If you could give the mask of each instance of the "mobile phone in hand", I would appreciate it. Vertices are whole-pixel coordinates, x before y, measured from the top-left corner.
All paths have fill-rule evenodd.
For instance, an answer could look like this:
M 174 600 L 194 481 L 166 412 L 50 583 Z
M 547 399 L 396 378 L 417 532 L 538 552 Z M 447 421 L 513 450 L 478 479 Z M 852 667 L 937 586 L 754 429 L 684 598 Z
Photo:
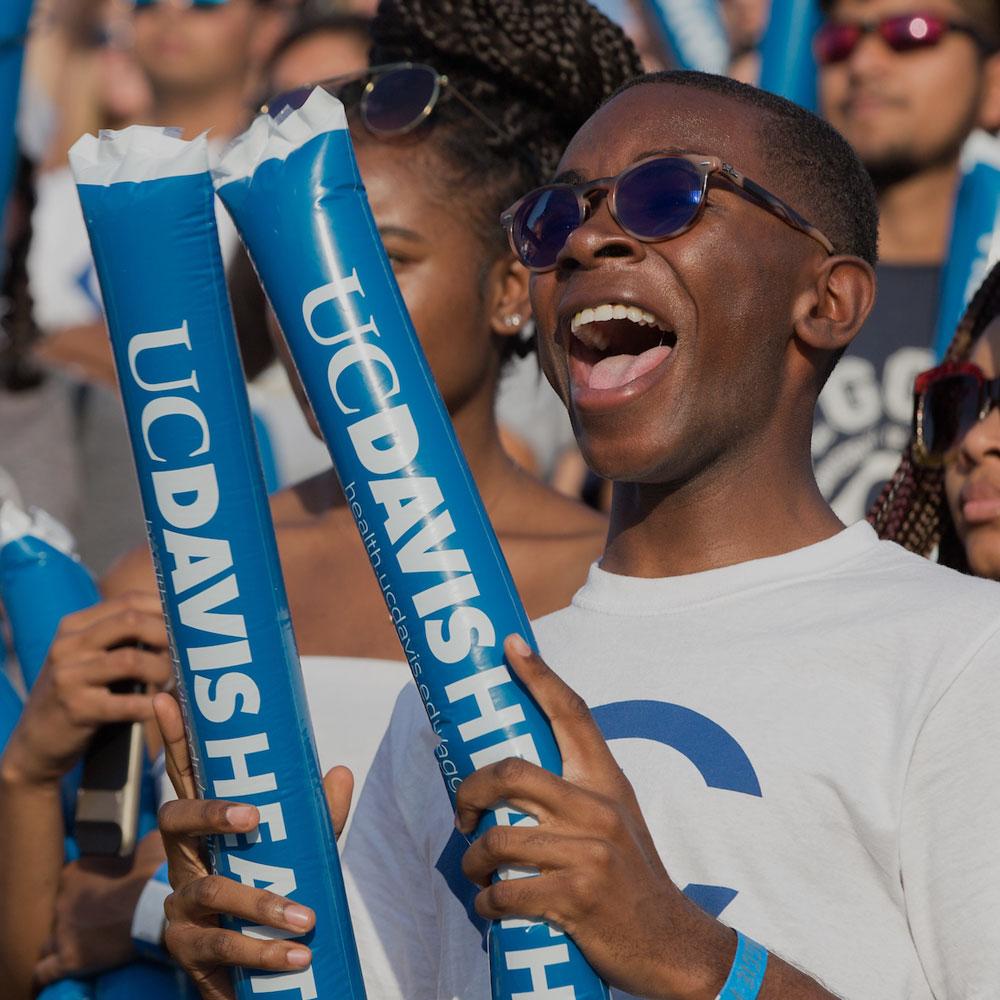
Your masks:
M 77 793 L 75 820 L 75 837 L 82 856 L 130 857 L 136 846 L 144 755 L 143 722 L 123 722 L 103 725 L 93 736 L 83 758 L 82 780 Z M 114 693 L 143 693 L 146 685 L 137 681 L 124 680 L 109 685 Z

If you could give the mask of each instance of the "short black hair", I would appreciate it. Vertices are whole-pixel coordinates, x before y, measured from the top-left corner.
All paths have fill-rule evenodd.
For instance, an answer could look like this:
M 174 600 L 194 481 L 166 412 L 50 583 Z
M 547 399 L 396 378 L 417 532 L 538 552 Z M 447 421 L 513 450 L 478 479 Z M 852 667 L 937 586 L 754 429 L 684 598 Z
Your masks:
M 757 140 L 768 166 L 770 176 L 776 179 L 776 192 L 829 237 L 837 253 L 856 256 L 873 265 L 877 262 L 878 234 L 878 209 L 875 189 L 867 171 L 848 142 L 823 119 L 784 98 L 726 77 L 692 71 L 664 71 L 643 75 L 623 85 L 609 100 L 634 86 L 660 83 L 692 88 L 719 95 L 754 112 L 758 121 Z

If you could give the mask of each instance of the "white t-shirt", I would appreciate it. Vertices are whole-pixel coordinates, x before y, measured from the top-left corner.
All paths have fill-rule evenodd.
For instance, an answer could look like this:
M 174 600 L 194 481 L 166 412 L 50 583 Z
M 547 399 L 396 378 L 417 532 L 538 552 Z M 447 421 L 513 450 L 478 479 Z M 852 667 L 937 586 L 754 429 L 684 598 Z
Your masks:
M 394 706 L 402 687 L 413 679 L 406 662 L 327 656 L 302 656 L 301 665 L 309 712 L 321 768 L 324 774 L 335 765 L 348 766 L 355 776 L 355 800 L 360 793 L 377 750 L 387 730 Z M 353 818 L 353 809 L 348 821 L 348 828 Z
M 293 390 L 286 371 L 280 361 L 275 360 L 246 386 L 253 415 L 263 424 L 274 460 L 278 486 L 282 487 L 301 482 L 329 468 L 331 463 L 325 443 L 313 434 Z
M 537 356 L 533 354 L 523 358 L 514 357 L 505 366 L 498 389 L 495 409 L 499 424 L 514 433 L 529 445 L 536 458 L 541 476 L 548 477 L 562 454 L 576 442 L 566 408 L 541 372 Z
M 837 995 L 856 1000 L 987 1000 L 1000 989 L 1000 779 L 1000 586 L 953 573 L 885 543 L 862 521 L 823 542 L 780 556 L 682 577 L 648 580 L 615 576 L 595 567 L 570 607 L 540 620 L 535 631 L 548 662 L 586 699 L 634 787 L 665 865 L 677 885 L 712 913 L 815 976 Z M 449 883 L 471 902 L 472 888 L 461 879 L 452 812 L 432 754 L 434 740 L 415 691 L 404 690 L 364 790 L 344 856 L 370 997 L 487 999 L 490 995 L 482 938 Z
M 103 315 L 101 294 L 86 227 L 75 181 L 68 165 L 38 174 L 36 181 L 36 205 L 32 219 L 32 238 L 27 259 L 27 268 L 36 321 L 45 332 L 53 332 L 64 328 L 101 322 Z M 238 243 L 238 235 L 232 221 L 220 200 L 215 198 L 215 212 L 223 261 L 230 261 Z
M 400 691 L 413 678 L 406 663 L 400 661 L 313 655 L 300 658 L 307 703 L 322 774 L 337 765 L 349 766 L 355 778 L 355 799 L 359 795 L 379 746 L 385 734 Z M 177 798 L 164 769 L 162 752 L 153 768 L 159 804 Z M 352 809 L 345 832 L 354 817 Z

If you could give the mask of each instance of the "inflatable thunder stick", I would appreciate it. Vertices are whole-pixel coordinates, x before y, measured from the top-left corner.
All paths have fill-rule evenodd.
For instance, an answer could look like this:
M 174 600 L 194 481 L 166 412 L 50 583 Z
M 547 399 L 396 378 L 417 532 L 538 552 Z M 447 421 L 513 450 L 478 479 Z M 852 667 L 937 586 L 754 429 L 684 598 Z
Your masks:
M 12 641 L 26 690 L 30 691 L 36 683 L 62 619 L 66 616 L 96 604 L 101 598 L 92 575 L 75 554 L 75 540 L 64 526 L 45 512 L 36 508 L 27 513 L 10 500 L 0 504 L 0 599 L 10 626 Z M 72 823 L 82 767 L 78 764 L 62 781 L 63 804 L 68 834 L 72 832 Z M 78 855 L 71 837 L 67 842 L 67 855 L 71 860 Z M 4 744 L 11 733 L 9 729 L 2 734 Z
M 233 973 L 240 1000 L 256 997 L 361 999 L 364 993 L 333 832 L 322 786 L 287 602 L 228 301 L 214 213 L 205 137 L 186 143 L 167 130 L 137 127 L 81 139 L 70 153 L 101 286 L 139 482 L 199 786 L 208 797 L 252 803 L 260 810 L 260 827 L 251 835 L 213 838 L 209 850 L 216 873 L 289 897 L 316 910 L 316 928 L 302 939 L 314 950 L 311 968 L 272 975 L 242 968 Z M 229 925 L 254 938 L 281 937 L 279 933 L 233 920 Z
M 970 300 L 1000 255 L 1000 141 L 984 132 L 975 132 L 966 143 L 962 155 L 963 176 L 957 195 L 949 249 L 942 275 L 941 296 L 935 339 L 935 353 L 938 358 L 943 357 Z
M 95 604 L 100 596 L 93 578 L 77 557 L 73 538 L 61 524 L 40 509 L 26 513 L 11 501 L 0 504 L 0 600 L 7 615 L 26 686 L 30 689 L 35 684 L 60 623 L 65 616 Z M 140 997 L 144 1000 L 178 1000 L 191 995 L 178 969 L 141 960 L 103 973 L 91 980 L 64 980 L 44 988 L 38 1000 L 111 1000 Z M 0 676 L 0 750 L 6 744 L 21 715 L 22 701 L 5 676 Z M 73 835 L 73 820 L 81 770 L 80 765 L 62 779 L 62 794 L 67 833 L 65 844 L 67 862 L 80 856 Z M 142 804 L 138 829 L 140 837 L 156 828 L 156 805 L 149 774 L 144 776 Z
M 35 684 L 60 623 L 65 616 L 96 604 L 100 599 L 99 591 L 91 574 L 75 555 L 75 544 L 70 534 L 61 524 L 44 512 L 37 509 L 28 514 L 9 501 L 0 505 L 0 596 L 10 623 L 13 643 L 26 687 L 30 690 Z
M 503 637 L 517 631 L 532 641 L 528 622 L 397 287 L 359 177 L 342 104 L 318 88 L 300 109 L 277 122 L 264 114 L 228 149 L 215 173 L 219 193 L 233 217 L 276 313 L 319 423 L 431 722 L 440 736 L 439 765 L 450 794 L 475 769 L 507 757 L 523 757 L 559 774 L 562 761 L 546 718 L 504 664 Z M 492 928 L 490 946 L 494 998 L 552 997 L 583 1000 L 607 997 L 607 990 L 566 935 L 541 923 L 510 920 Z M 486 819 L 487 825 L 536 822 L 504 808 Z
M 641 0 L 641 6 L 649 23 L 657 32 L 670 63 L 676 68 L 722 74 L 726 72 L 730 58 L 730 45 L 718 8 L 717 0 Z
M 19 102 L 20 84 L 24 55 L 24 44 L 26 39 L 33 0 L 1 0 L 0 5 L 0 233 L 4 232 L 5 209 L 15 173 L 17 145 L 15 127 Z M 6 268 L 6 248 L 0 240 L 0 283 Z
M 761 88 L 784 97 L 809 110 L 815 111 L 818 105 L 817 90 L 817 68 L 813 47 L 814 37 L 822 22 L 819 0 L 772 0 L 770 18 L 761 46 Z
M 12 640 L 26 686 L 30 688 L 37 678 L 62 616 L 96 603 L 98 595 L 93 579 L 73 553 L 73 540 L 63 526 L 42 511 L 25 512 L 11 501 L 0 503 L 0 600 L 8 619 Z M 20 718 L 24 703 L 4 674 L 0 679 L 0 751 L 5 747 Z M 94 1000 L 92 983 L 68 978 L 45 988 L 39 994 L 39 1000 Z M 79 775 L 78 768 L 63 779 L 61 791 L 65 816 L 71 817 Z M 68 836 L 65 840 L 66 858 L 71 861 L 76 855 L 75 842 Z
M 10 680 L 5 673 L 0 672 L 0 751 L 6 743 L 17 724 L 23 707 L 21 699 Z

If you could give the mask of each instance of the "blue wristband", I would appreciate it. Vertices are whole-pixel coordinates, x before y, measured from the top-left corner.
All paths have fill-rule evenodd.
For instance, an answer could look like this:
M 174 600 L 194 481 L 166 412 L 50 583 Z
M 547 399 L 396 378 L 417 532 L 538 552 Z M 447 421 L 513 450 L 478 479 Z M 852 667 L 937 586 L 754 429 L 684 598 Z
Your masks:
M 763 985 L 768 959 L 768 951 L 755 941 L 737 931 L 737 945 L 730 973 L 716 1000 L 756 1000 Z

